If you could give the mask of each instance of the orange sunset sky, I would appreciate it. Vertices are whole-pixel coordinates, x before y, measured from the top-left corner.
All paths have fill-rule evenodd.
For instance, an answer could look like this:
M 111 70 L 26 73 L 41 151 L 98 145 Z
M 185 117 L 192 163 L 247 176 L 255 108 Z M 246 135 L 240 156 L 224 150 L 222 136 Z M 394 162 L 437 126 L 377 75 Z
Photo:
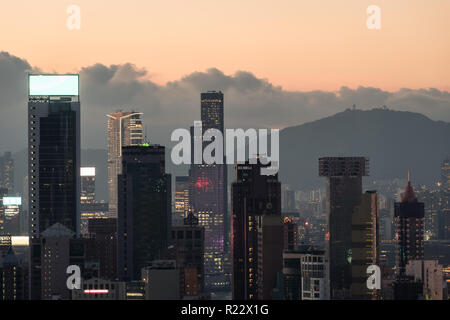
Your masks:
M 97 63 L 108 65 L 130 62 L 149 71 L 149 75 L 154 82 L 161 84 L 178 79 L 190 73 L 215 67 L 229 75 L 241 69 L 248 71 L 288 90 L 336 90 L 342 86 L 372 86 L 391 91 L 404 87 L 413 88 L 436 88 L 450 91 L 450 0 L 317 0 L 305 1 L 271 0 L 225 0 L 168 0 L 164 1 L 146 0 L 109 1 L 101 0 L 20 0 L 10 1 L 2 0 L 0 4 L 0 50 L 25 59 L 33 66 L 45 72 L 77 72 L 83 67 Z M 367 16 L 366 9 L 370 5 L 377 5 L 381 8 L 382 20 L 381 30 L 367 30 L 366 25 Z M 81 7 L 81 29 L 70 31 L 66 25 L 68 6 L 73 4 Z

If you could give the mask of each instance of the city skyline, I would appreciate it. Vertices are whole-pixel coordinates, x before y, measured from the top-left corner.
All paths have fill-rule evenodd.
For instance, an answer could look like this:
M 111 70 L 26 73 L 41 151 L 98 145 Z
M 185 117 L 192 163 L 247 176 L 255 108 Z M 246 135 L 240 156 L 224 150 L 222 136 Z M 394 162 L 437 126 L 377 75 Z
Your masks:
M 146 315 L 162 314 L 166 319 L 192 317 L 226 318 L 230 315 L 278 318 L 282 309 L 301 313 L 311 304 L 315 315 L 323 309 L 315 301 L 333 300 L 333 313 L 348 301 L 433 300 L 450 301 L 450 75 L 449 0 L 391 0 L 256 1 L 133 1 L 123 2 L 76 0 L 68 2 L 49 0 L 38 2 L 5 2 L 0 9 L 0 209 L 0 300 L 116 301 L 147 300 Z M 403 318 L 410 307 L 400 308 Z

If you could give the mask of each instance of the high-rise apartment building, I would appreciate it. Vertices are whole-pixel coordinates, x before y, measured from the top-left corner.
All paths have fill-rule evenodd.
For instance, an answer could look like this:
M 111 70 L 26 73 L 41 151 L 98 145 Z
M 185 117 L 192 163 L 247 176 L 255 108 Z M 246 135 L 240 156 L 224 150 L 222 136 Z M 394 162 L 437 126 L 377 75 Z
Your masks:
M 107 115 L 108 119 L 108 179 L 109 201 L 109 213 L 111 218 L 117 218 L 117 198 L 118 194 L 117 187 L 117 176 L 121 174 L 122 166 L 122 148 L 126 146 L 140 146 L 143 142 L 143 136 L 142 117 L 143 113 L 131 111 L 132 112 L 125 112 L 119 111 Z
M 355 206 L 360 204 L 362 189 L 362 177 L 369 174 L 368 159 L 364 157 L 325 157 L 319 159 L 319 176 L 326 176 L 326 197 L 327 223 L 328 231 L 326 237 L 326 250 L 329 262 L 330 286 L 330 293 L 331 299 L 346 299 L 351 297 L 352 271 L 352 218 Z
M 80 114 L 79 75 L 29 75 L 28 114 L 28 162 L 29 208 L 31 238 L 38 238 L 40 233 L 56 223 L 60 223 L 74 232 L 79 232 L 80 184 Z
M 258 217 L 265 215 L 273 215 L 281 219 L 281 185 L 278 179 L 278 175 L 261 175 L 261 164 L 258 160 L 258 164 L 239 164 L 235 165 L 235 181 L 232 185 L 232 205 L 231 210 L 232 222 L 231 226 L 232 260 L 232 291 L 233 299 L 242 300 L 253 300 L 258 299 L 258 259 L 259 255 L 258 250 Z M 280 260 L 283 246 L 283 226 L 281 223 L 281 239 Z
M 397 244 L 397 261 L 398 275 L 404 275 L 406 266 L 410 260 L 424 260 L 424 203 L 418 201 L 410 181 L 409 173 L 408 175 L 408 183 L 402 196 L 401 202 L 395 203 L 396 236 Z
M 122 172 L 118 177 L 119 212 L 118 217 L 118 261 L 117 270 L 119 278 L 127 281 L 140 279 L 141 271 L 151 261 L 160 259 L 164 256 L 170 240 L 171 216 L 171 176 L 165 172 L 165 147 L 157 145 L 131 146 L 123 147 L 122 160 L 123 167 Z
M 190 171 L 191 182 L 190 183 L 190 206 L 199 220 L 199 224 L 205 227 L 205 286 L 207 290 L 222 289 L 227 281 L 224 270 L 224 254 L 227 250 L 228 237 L 227 206 L 227 168 L 225 164 L 206 164 L 192 164 Z M 209 91 L 201 94 L 201 110 L 202 132 L 204 133 L 209 129 L 217 129 L 224 134 L 224 97 L 222 92 Z M 201 138 L 193 136 L 194 139 Z

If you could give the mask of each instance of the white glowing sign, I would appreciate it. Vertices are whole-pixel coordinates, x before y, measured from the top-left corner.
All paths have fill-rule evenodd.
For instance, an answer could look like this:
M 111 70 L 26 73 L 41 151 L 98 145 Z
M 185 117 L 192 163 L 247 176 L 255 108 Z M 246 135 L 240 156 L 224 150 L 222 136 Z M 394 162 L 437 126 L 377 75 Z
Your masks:
M 80 175 L 83 176 L 95 176 L 96 174 L 96 168 L 94 167 L 81 167 L 80 170 Z
M 29 96 L 79 96 L 79 75 L 29 75 Z
M 22 204 L 22 198 L 20 197 L 3 197 L 3 204 L 4 206 L 15 205 L 17 206 Z

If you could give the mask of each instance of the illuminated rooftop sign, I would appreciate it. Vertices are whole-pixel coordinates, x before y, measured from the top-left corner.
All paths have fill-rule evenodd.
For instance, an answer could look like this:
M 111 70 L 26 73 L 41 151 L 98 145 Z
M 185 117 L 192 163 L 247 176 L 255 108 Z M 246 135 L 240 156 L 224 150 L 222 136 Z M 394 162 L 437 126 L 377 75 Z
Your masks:
M 84 290 L 84 293 L 87 294 L 108 294 L 109 292 L 109 290 L 105 289 L 88 289 Z
M 79 75 L 29 75 L 29 96 L 79 96 Z
M 12 245 L 15 246 L 28 246 L 29 244 L 29 237 L 27 236 L 13 236 L 11 237 Z
M 22 198 L 20 197 L 3 197 L 3 205 L 7 206 L 10 205 L 21 205 L 22 203 Z
M 80 170 L 80 174 L 83 178 L 83 176 L 88 176 L 88 177 L 97 175 L 96 174 L 96 168 L 94 167 L 81 167 Z

